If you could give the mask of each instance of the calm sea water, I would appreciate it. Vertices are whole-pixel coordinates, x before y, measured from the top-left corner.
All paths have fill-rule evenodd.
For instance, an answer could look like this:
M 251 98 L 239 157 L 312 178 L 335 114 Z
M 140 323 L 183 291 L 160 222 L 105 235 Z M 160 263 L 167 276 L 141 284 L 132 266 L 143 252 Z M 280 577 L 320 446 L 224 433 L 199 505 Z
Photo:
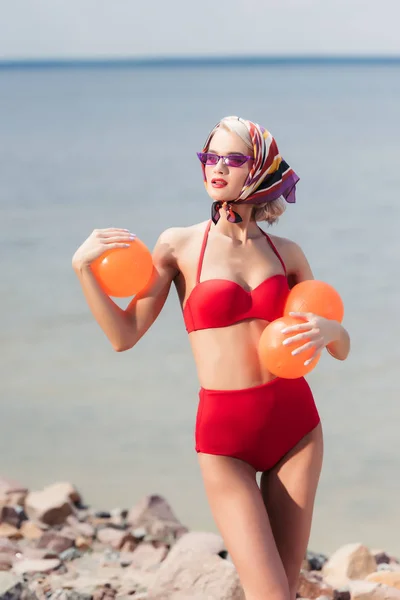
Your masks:
M 210 207 L 195 154 L 212 126 L 224 115 L 238 114 L 266 125 L 276 137 L 282 154 L 301 176 L 297 205 L 289 207 L 274 232 L 298 241 L 306 252 L 316 277 L 330 282 L 341 292 L 346 308 L 345 324 L 352 335 L 352 354 L 344 364 L 325 356 L 309 378 L 321 414 L 325 435 L 325 461 L 317 500 L 310 547 L 329 552 L 344 542 L 359 541 L 400 554 L 400 460 L 398 362 L 400 280 L 397 273 L 400 255 L 399 150 L 400 67 L 342 65 L 225 67 L 0 71 L 0 196 L 1 248 L 0 315 L 1 363 L 0 471 L 34 489 L 57 480 L 72 480 L 88 502 L 100 508 L 129 507 L 147 493 L 165 494 L 181 520 L 192 528 L 214 529 L 193 448 L 193 432 L 198 384 L 188 342 L 174 289 L 155 325 L 132 351 L 116 355 L 88 311 L 70 263 L 75 249 L 95 227 L 128 227 L 151 247 L 163 229 L 207 219 Z

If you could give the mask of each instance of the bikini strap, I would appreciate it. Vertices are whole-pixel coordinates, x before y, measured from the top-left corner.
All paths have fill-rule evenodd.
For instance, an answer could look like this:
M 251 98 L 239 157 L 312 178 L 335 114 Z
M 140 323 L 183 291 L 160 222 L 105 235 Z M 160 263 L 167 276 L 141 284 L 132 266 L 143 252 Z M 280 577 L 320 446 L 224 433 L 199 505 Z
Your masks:
M 286 274 L 286 267 L 284 262 L 281 256 L 276 247 L 272 241 L 270 237 L 263 229 L 259 228 L 260 230 L 265 236 L 271 248 L 274 252 L 277 257 L 281 263 L 284 270 L 285 276 Z
M 200 279 L 202 268 L 205 251 L 206 246 L 208 238 L 208 234 L 211 226 L 211 220 L 210 220 L 207 225 L 204 233 L 203 240 L 199 257 L 197 272 L 196 281 L 196 285 L 200 283 Z

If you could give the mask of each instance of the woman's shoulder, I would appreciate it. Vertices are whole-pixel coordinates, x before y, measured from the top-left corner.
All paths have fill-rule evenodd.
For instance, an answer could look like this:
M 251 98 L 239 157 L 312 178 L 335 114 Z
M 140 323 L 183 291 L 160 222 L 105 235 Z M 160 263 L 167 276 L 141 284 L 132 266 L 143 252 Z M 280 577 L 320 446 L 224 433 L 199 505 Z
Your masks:
M 268 234 L 268 236 L 276 248 L 282 259 L 285 264 L 288 273 L 309 273 L 310 267 L 306 257 L 300 245 L 296 242 L 287 238 Z
M 208 221 L 203 221 L 203 222 L 187 226 L 175 227 L 171 227 L 163 231 L 160 235 L 158 241 L 163 243 L 172 244 L 176 247 L 180 247 L 190 241 L 196 236 L 200 234 L 204 233 Z
M 166 229 L 160 234 L 155 247 L 155 251 L 157 255 L 177 259 L 183 252 L 187 250 L 191 242 L 195 240 L 204 233 L 207 221 L 203 221 L 203 222 L 188 226 L 174 227 L 170 227 Z

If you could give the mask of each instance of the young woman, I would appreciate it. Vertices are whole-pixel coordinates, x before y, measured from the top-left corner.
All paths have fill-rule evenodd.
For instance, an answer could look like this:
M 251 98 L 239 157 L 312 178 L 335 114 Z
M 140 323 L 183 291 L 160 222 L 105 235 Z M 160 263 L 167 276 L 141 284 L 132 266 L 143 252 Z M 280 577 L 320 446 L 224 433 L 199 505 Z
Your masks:
M 314 501 L 322 463 L 323 447 L 321 425 L 310 388 L 304 379 L 287 380 L 275 377 L 261 365 L 257 349 L 260 335 L 268 323 L 281 315 L 291 285 L 314 277 L 300 246 L 290 240 L 268 235 L 258 227 L 257 220 L 273 223 L 284 210 L 285 202 L 294 202 L 297 176 L 279 154 L 275 139 L 259 125 L 236 117 L 226 117 L 212 130 L 199 157 L 202 165 L 206 188 L 213 201 L 211 220 L 183 228 L 171 228 L 161 233 L 153 252 L 155 276 L 150 287 L 132 301 L 126 310 L 119 308 L 100 288 L 91 271 L 90 264 L 107 249 L 123 247 L 135 236 L 125 229 L 96 229 L 75 253 L 73 263 L 91 311 L 116 351 L 124 351 L 134 346 L 158 317 L 174 281 L 181 303 L 201 386 L 196 426 L 196 449 L 212 513 L 241 579 L 247 600 L 291 600 L 295 598 L 299 572 L 309 539 Z M 291 341 L 305 340 L 297 353 L 313 347 L 316 357 L 325 346 L 335 359 L 344 360 L 349 352 L 349 336 L 340 323 L 308 313 L 299 315 L 299 324 L 289 328 Z M 256 472 L 262 472 L 260 488 L 256 478 Z

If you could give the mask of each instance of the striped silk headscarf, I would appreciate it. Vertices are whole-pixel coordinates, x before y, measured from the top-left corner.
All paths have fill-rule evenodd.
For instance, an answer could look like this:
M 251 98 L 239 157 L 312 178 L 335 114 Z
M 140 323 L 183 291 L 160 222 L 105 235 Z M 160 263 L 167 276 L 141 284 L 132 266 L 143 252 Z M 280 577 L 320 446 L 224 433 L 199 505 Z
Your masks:
M 220 208 L 226 208 L 228 221 L 236 223 L 241 222 L 242 218 L 232 208 L 232 204 L 242 204 L 246 203 L 258 205 L 273 201 L 283 196 L 288 203 L 294 203 L 296 186 L 299 178 L 290 166 L 281 157 L 275 140 L 269 131 L 257 124 L 239 117 L 228 117 L 238 119 L 248 130 L 253 144 L 254 162 L 238 198 L 228 202 L 213 202 L 211 216 L 214 223 L 218 222 Z M 221 120 L 210 133 L 201 152 L 207 152 L 213 135 L 221 125 Z M 206 184 L 205 167 L 202 164 L 204 181 Z

